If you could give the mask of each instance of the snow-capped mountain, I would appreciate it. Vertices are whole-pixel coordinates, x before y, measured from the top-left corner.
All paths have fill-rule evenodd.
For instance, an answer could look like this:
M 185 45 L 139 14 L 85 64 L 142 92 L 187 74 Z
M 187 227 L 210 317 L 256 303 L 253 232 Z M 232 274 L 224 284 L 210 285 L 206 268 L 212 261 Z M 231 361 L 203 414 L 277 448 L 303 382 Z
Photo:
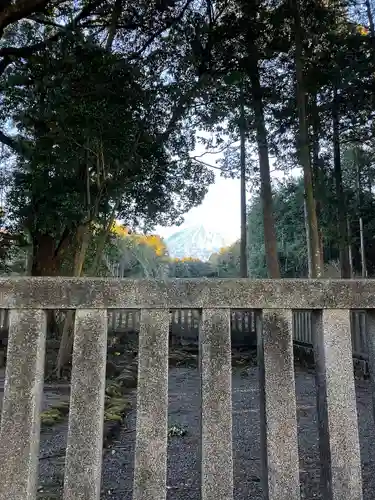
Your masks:
M 181 230 L 171 235 L 166 241 L 167 248 L 170 256 L 175 258 L 194 257 L 204 261 L 209 259 L 211 254 L 217 252 L 221 248 L 231 243 L 227 239 L 219 233 L 206 229 L 202 226 L 193 226 Z

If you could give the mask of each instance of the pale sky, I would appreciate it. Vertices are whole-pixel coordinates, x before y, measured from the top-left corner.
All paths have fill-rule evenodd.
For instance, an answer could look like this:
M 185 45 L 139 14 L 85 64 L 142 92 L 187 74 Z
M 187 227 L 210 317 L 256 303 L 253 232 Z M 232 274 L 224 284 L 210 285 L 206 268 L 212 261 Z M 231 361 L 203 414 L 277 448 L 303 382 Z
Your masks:
M 221 176 L 218 170 L 212 169 L 215 175 L 215 183 L 210 186 L 208 192 L 201 205 L 192 209 L 184 215 L 185 222 L 180 226 L 165 227 L 157 226 L 156 231 L 159 235 L 166 238 L 178 231 L 190 226 L 202 225 L 206 229 L 219 233 L 227 239 L 229 244 L 239 238 L 240 232 L 240 179 L 226 179 Z M 216 165 L 216 161 L 222 157 L 222 154 L 206 154 L 202 156 L 205 152 L 205 148 L 198 143 L 196 149 L 190 155 L 195 156 L 199 155 L 201 160 L 210 165 Z M 199 135 L 209 137 L 209 134 L 200 133 Z
M 155 232 L 164 238 L 168 238 L 171 234 L 190 226 L 202 225 L 208 230 L 220 233 L 223 237 L 227 239 L 227 245 L 233 242 L 240 238 L 240 179 L 224 179 L 218 170 L 213 170 L 215 177 L 215 183 L 210 186 L 208 192 L 201 205 L 187 212 L 184 218 L 185 222 L 180 226 L 165 227 L 157 226 Z M 211 165 L 215 165 L 217 160 L 223 155 L 217 154 L 215 155 L 207 154 L 199 159 Z M 199 145 L 191 156 L 202 155 L 205 151 L 203 146 Z M 271 177 L 280 179 L 284 176 L 279 172 L 273 172 Z M 301 169 L 293 169 L 292 175 L 299 175 Z M 248 202 L 251 198 L 252 194 L 248 189 L 247 198 Z
M 231 242 L 239 238 L 240 230 L 240 183 L 239 179 L 225 179 L 219 175 L 221 174 L 215 171 L 215 183 L 210 186 L 208 192 L 201 205 L 190 210 L 185 216 L 185 222 L 179 227 L 174 226 L 165 228 L 158 226 L 156 229 L 157 234 L 166 238 L 177 231 L 189 226 L 203 225 L 207 230 L 211 230 L 221 234 Z

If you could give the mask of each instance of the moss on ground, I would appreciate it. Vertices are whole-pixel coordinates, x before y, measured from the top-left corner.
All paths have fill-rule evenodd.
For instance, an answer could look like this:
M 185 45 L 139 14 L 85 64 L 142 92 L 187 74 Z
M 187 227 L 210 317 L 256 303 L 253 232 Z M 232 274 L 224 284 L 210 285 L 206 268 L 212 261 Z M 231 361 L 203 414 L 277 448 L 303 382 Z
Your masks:
M 109 399 L 114 398 L 121 398 L 123 391 L 121 384 L 115 381 L 116 382 L 110 382 L 105 391 L 106 395 Z
M 69 411 L 69 402 L 61 402 L 54 405 L 47 410 L 41 413 L 41 425 L 44 427 L 49 427 L 61 422 L 68 415 Z
M 114 397 L 108 399 L 105 405 L 104 418 L 104 422 L 110 422 L 108 421 L 118 422 L 122 422 L 125 414 L 130 408 L 131 406 L 130 402 L 127 398 L 123 397 Z
M 124 415 L 131 406 L 130 402 L 127 398 L 118 396 L 116 390 L 116 396 L 112 397 L 106 397 L 104 416 L 104 421 L 122 421 Z M 41 413 L 41 425 L 44 427 L 50 427 L 59 423 L 62 422 L 69 412 L 69 402 L 64 403 L 60 403 Z
M 124 389 L 126 389 L 120 382 L 114 381 L 109 381 L 106 389 L 104 419 L 105 422 L 109 421 L 118 422 L 122 421 L 124 415 L 130 408 L 130 402 L 124 395 Z M 69 402 L 62 402 L 52 406 L 47 410 L 41 413 L 41 425 L 44 427 L 50 427 L 62 422 L 69 413 Z

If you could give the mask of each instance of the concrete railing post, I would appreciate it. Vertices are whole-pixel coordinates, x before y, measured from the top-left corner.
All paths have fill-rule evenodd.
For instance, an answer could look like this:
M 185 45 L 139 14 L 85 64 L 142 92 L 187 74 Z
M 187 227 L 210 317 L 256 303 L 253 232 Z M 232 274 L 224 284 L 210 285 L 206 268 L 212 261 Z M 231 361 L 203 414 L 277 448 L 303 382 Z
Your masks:
M 233 463 L 232 440 L 232 386 L 230 322 L 230 309 L 203 309 L 200 328 L 200 356 L 201 378 L 202 414 L 201 420 L 202 426 L 202 500 L 233 500 Z
M 67 451 L 64 484 L 64 500 L 99 500 L 100 494 L 104 412 L 105 382 L 107 342 L 107 310 L 76 310 L 71 383 L 71 395 Z
M 370 384 L 372 396 L 373 416 L 375 422 L 375 309 L 372 309 L 367 312 L 367 329 L 366 336 L 368 356 L 368 363 L 370 379 Z
M 11 310 L 9 317 L 9 336 L 5 385 L 0 432 L 0 500 L 35 500 L 37 487 L 38 461 L 40 430 L 40 415 L 43 389 L 46 331 L 46 316 L 44 311 L 32 309 Z
M 295 388 L 293 353 L 292 325 L 293 321 L 291 310 L 274 310 L 264 309 L 259 319 L 260 325 L 258 339 L 258 358 L 260 378 L 261 432 L 261 452 L 263 473 L 262 477 L 263 485 L 263 500 L 300 500 L 299 469 Z
M 150 310 L 143 309 L 141 315 L 139 340 L 138 369 L 137 414 L 135 462 L 133 500 L 166 500 L 167 441 L 168 411 L 168 357 L 169 323 L 170 314 L 168 309 Z
M 361 466 L 355 391 L 350 326 L 350 310 L 326 309 L 313 312 L 313 331 L 316 366 L 317 400 L 319 426 L 322 493 L 325 500 L 362 500 L 362 490 Z

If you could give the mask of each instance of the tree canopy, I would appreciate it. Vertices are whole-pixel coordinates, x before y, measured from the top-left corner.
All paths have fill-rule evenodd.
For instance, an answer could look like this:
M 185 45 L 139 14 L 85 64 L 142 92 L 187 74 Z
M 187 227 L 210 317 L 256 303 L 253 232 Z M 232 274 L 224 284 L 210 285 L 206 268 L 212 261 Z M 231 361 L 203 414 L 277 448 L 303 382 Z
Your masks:
M 313 0 L 246 2 L 242 0 L 174 0 L 145 2 L 86 0 L 16 0 L 3 3 L 0 9 L 0 136 L 3 166 L 1 179 L 6 198 L 4 220 L 6 231 L 29 245 L 32 275 L 68 273 L 79 275 L 88 267 L 84 260 L 92 253 L 102 254 L 116 219 L 140 233 L 150 231 L 157 225 L 179 224 L 189 209 L 200 204 L 213 180 L 213 170 L 202 157 L 191 154 L 197 143 L 197 130 L 210 133 L 199 140 L 208 150 L 222 152 L 222 161 L 214 166 L 226 177 L 241 176 L 260 197 L 253 199 L 250 213 L 261 213 L 261 228 L 256 259 L 266 262 L 268 276 L 277 277 L 288 268 L 318 275 L 328 252 L 338 251 L 342 277 L 350 276 L 361 246 L 371 255 L 371 232 L 358 234 L 358 227 L 372 227 L 366 213 L 372 198 L 373 114 L 375 39 L 371 2 L 335 1 L 328 4 Z M 274 168 L 287 174 L 297 165 L 302 169 L 304 182 L 296 199 L 288 197 L 287 191 L 276 193 L 270 177 Z M 288 233 L 286 214 L 295 202 L 300 224 L 299 243 Z M 89 274 L 97 274 L 100 258 L 93 259 Z M 248 238 L 250 267 L 254 245 Z M 239 261 L 247 245 L 239 245 Z M 254 216 L 246 229 L 251 235 Z M 361 249 L 362 268 L 366 256 Z M 280 241 L 281 223 L 285 237 Z M 292 249 L 301 246 L 299 255 Z M 228 268 L 236 265 L 236 256 Z

